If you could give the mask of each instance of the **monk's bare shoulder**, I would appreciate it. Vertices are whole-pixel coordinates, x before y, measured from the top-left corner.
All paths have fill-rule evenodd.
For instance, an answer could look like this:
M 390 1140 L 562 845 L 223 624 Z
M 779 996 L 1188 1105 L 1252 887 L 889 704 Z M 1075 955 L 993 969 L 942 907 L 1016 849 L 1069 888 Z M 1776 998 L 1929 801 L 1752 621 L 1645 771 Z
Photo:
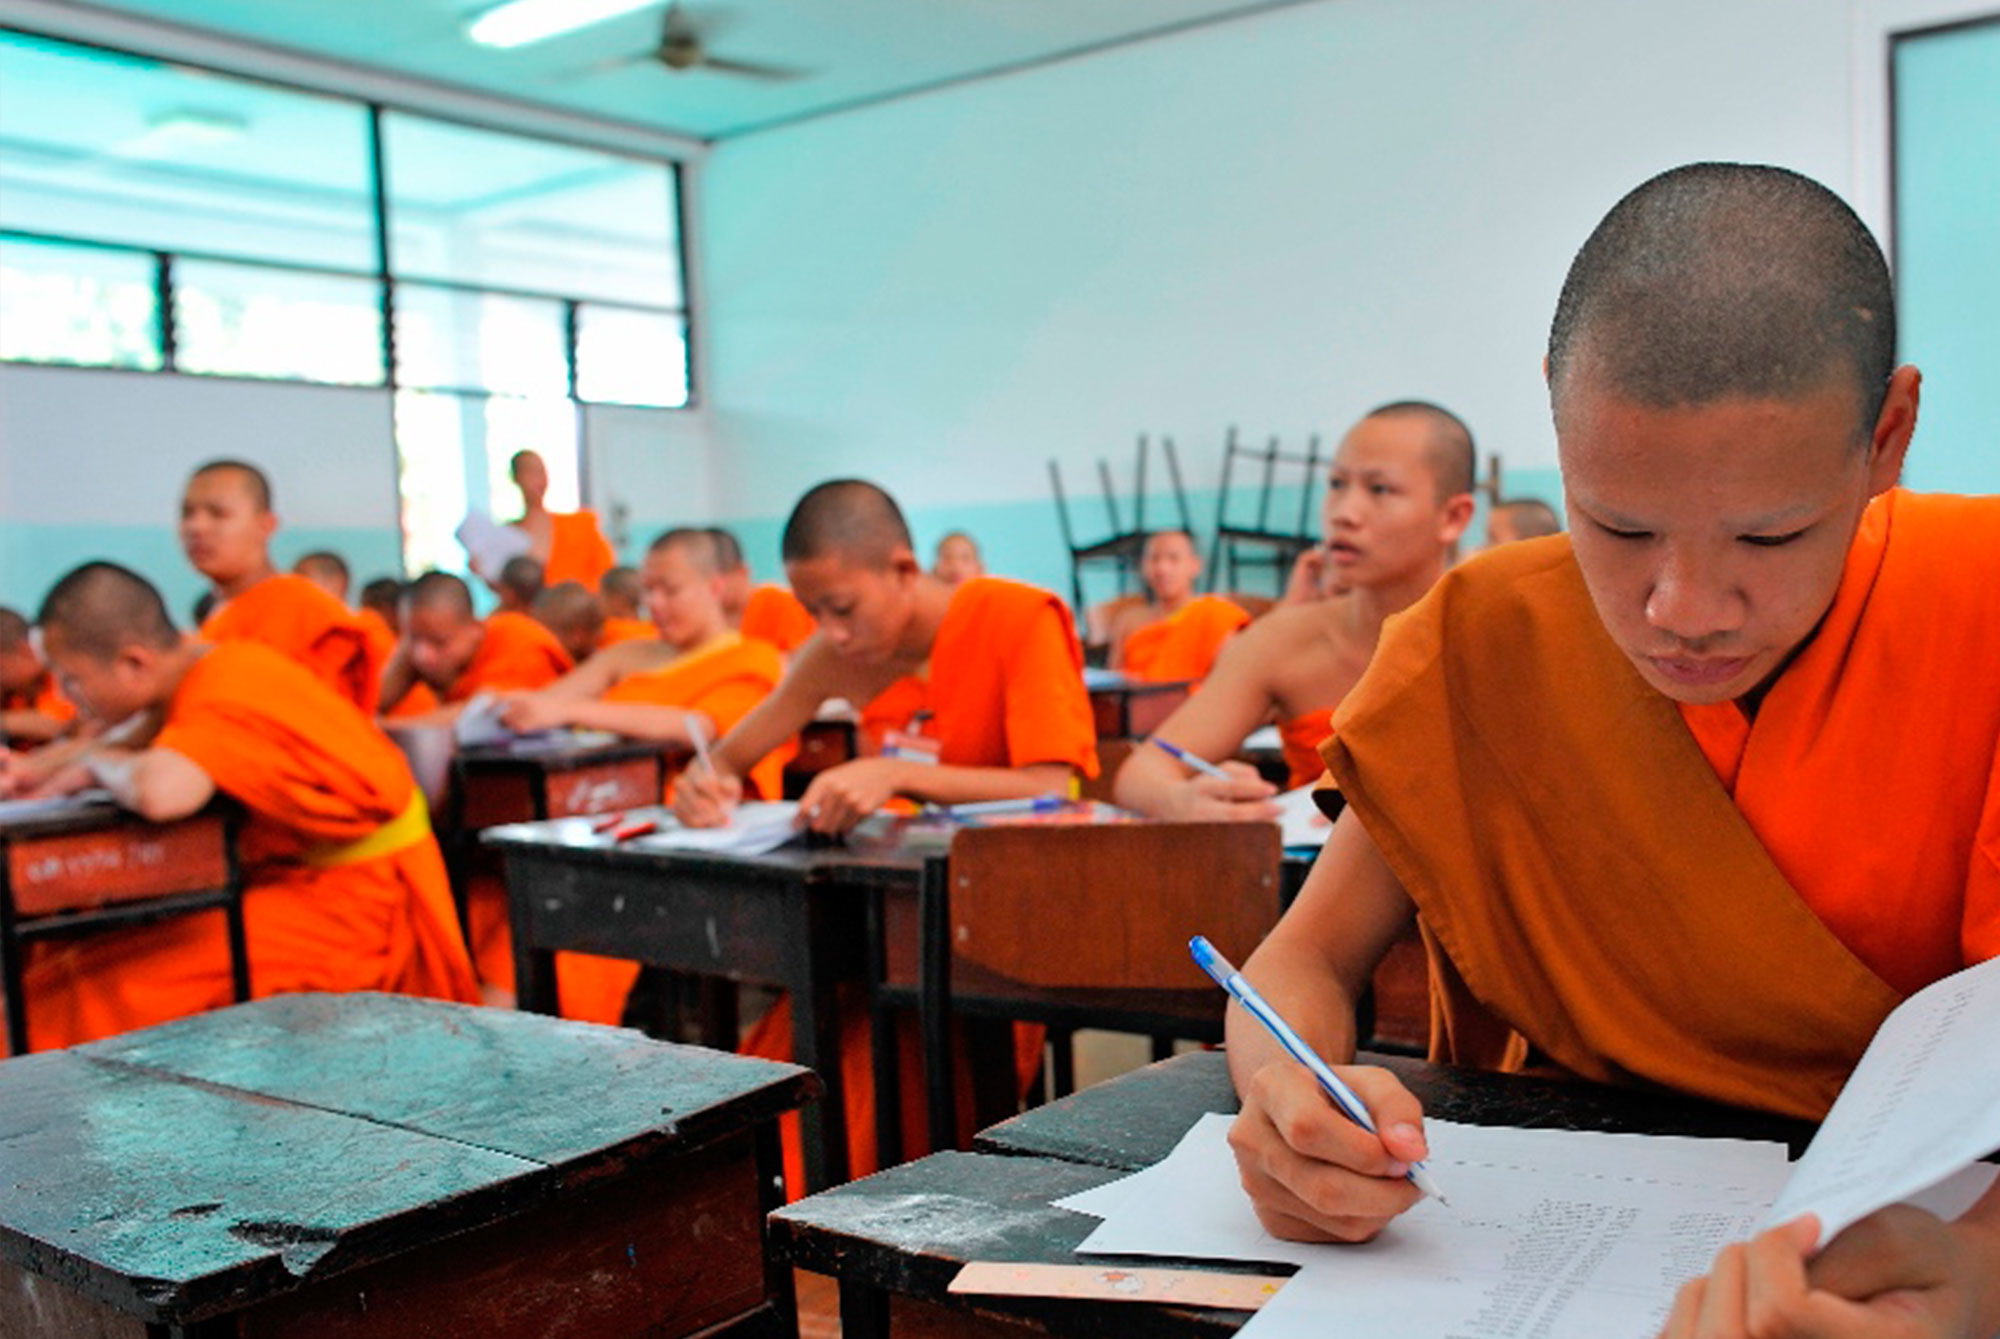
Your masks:
M 1254 656 L 1264 665 L 1269 696 L 1286 716 L 1295 716 L 1334 705 L 1345 695 L 1366 667 L 1372 648 L 1350 632 L 1347 597 L 1336 596 L 1309 604 L 1281 607 L 1254 621 L 1227 644 L 1228 651 Z
M 789 695 L 821 702 L 836 698 L 844 699 L 858 706 L 870 701 L 903 675 L 914 671 L 915 666 L 861 664 L 841 656 L 821 633 L 815 632 L 793 653 L 780 690 Z

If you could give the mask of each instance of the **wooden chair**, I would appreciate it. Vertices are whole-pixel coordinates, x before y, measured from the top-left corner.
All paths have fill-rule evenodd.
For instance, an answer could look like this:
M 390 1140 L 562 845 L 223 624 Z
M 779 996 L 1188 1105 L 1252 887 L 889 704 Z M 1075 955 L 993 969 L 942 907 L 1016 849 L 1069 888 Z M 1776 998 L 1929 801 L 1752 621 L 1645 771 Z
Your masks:
M 1279 836 L 1273 825 L 1133 823 L 1069 827 L 1003 826 L 957 832 L 947 856 L 928 861 L 918 897 L 919 958 L 915 988 L 887 973 L 876 990 L 878 1006 L 917 1006 L 922 1036 L 931 1147 L 948 1147 L 956 1132 L 954 1021 L 969 1019 L 1018 1020 L 1045 1023 L 1057 1042 L 1058 1093 L 1069 1086 L 1068 1034 L 1085 1026 L 1163 1037 L 1220 1041 L 1226 997 L 1194 967 L 1186 947 L 1190 935 L 1204 933 L 1233 961 L 1248 957 L 1280 913 Z M 875 1047 L 877 1092 L 895 1092 L 894 1053 L 886 1027 L 878 1027 Z M 895 1150 L 898 1130 L 877 1130 Z M 893 1119 L 894 1101 L 877 1106 Z
M 1117 771 L 1134 750 L 1142 746 L 1145 741 L 1129 738 L 1098 739 L 1096 747 L 1100 769 L 1096 777 L 1079 781 L 1079 798 L 1114 804 L 1113 791 Z
M 27 1052 L 28 1032 L 24 948 L 29 942 L 67 939 L 214 910 L 223 911 L 234 1001 L 248 1001 L 251 991 L 240 878 L 235 854 L 233 813 L 221 805 L 176 823 L 152 824 L 128 816 L 76 830 L 9 832 L 0 864 L 0 999 L 4 999 L 8 1053 L 17 1057 Z

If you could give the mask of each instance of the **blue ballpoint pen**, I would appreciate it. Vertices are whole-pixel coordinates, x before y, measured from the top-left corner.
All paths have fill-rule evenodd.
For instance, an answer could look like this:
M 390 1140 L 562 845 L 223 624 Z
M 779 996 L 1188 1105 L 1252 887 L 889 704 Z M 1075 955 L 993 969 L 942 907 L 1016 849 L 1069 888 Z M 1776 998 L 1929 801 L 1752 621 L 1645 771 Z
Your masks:
M 1149 736 L 1150 742 L 1186 766 L 1203 775 L 1228 780 L 1232 778 L 1221 768 L 1158 736 Z
M 1028 813 L 1052 812 L 1063 808 L 1068 802 L 1065 797 L 1054 793 L 1028 798 L 999 800 L 927 807 L 927 811 L 949 817 L 970 817 L 988 814 Z
M 1277 1039 L 1287 1052 L 1310 1071 L 1335 1106 L 1344 1116 L 1372 1134 L 1377 1129 L 1361 1100 L 1296 1033 L 1239 973 L 1202 935 L 1191 938 L 1189 947 L 1195 963 L 1255 1018 Z M 1411 1162 L 1406 1176 L 1419 1190 L 1443 1204 L 1447 1203 L 1422 1162 Z

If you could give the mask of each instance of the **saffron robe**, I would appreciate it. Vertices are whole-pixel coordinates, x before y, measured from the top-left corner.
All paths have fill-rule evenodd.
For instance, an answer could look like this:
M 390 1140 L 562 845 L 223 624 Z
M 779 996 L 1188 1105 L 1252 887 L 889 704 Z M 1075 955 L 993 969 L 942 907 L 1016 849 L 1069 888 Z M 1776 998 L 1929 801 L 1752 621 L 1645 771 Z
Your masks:
M 732 728 L 776 686 L 782 674 L 782 659 L 771 645 L 732 632 L 659 668 L 624 677 L 604 693 L 603 700 L 674 707 L 705 713 L 713 721 L 718 737 Z M 564 1018 L 617 1025 L 640 966 L 634 961 L 562 951 L 556 958 L 559 1010 Z M 483 880 L 472 887 L 468 902 L 468 920 L 476 927 L 475 948 L 483 980 L 512 990 L 512 953 L 505 890 Z M 776 751 L 753 771 L 750 779 L 762 797 L 777 798 L 784 754 Z M 663 800 L 671 797 L 671 777 Z
M 76 707 L 59 691 L 52 674 L 44 670 L 36 679 L 18 691 L 0 693 L 0 712 L 34 712 L 61 726 L 77 717 Z
M 739 627 L 743 635 L 760 639 L 773 645 L 788 656 L 816 631 L 816 622 L 790 589 L 773 584 L 764 584 L 753 589 L 747 597 Z
M 607 617 L 602 628 L 598 645 L 600 650 L 624 641 L 641 640 L 657 640 L 659 635 L 657 629 L 649 620 L 618 617 Z
M 923 733 L 938 740 L 940 764 L 975 767 L 1020 767 L 1038 763 L 1064 763 L 1087 777 L 1097 775 L 1095 723 L 1082 679 L 1082 653 L 1067 606 L 1051 593 L 1014 581 L 983 576 L 958 585 L 933 641 L 927 677 L 899 681 L 890 691 L 908 692 L 905 684 L 922 684 Z M 868 1012 L 855 1000 L 842 1000 L 840 1049 L 850 1176 L 877 1170 Z M 897 1027 L 905 1153 L 922 1153 L 925 1129 L 921 1053 L 913 1025 Z M 793 1055 L 790 1001 L 782 998 L 758 1023 L 742 1047 L 744 1054 L 789 1061 Z M 803 1193 L 803 1163 L 795 1116 L 783 1120 L 788 1194 Z M 1040 1062 L 1042 1029 L 1016 1027 L 1016 1046 L 1024 1083 Z
M 1202 595 L 1157 622 L 1138 628 L 1125 637 L 1115 657 L 1119 668 L 1131 677 L 1154 682 L 1198 681 L 1207 675 L 1224 641 L 1251 621 L 1249 613 L 1228 599 L 1214 595 Z
M 593 510 L 583 509 L 570 513 L 551 513 L 552 528 L 549 552 L 544 561 L 544 585 L 551 586 L 573 579 L 595 592 L 603 574 L 616 564 L 615 556 L 601 531 Z
M 1288 770 L 1288 789 L 1314 783 L 1324 775 L 1325 765 L 1319 749 L 1331 733 L 1333 708 L 1320 708 L 1278 724 L 1282 754 Z
M 446 703 L 461 702 L 480 692 L 541 689 L 573 668 L 570 656 L 551 632 L 529 615 L 510 611 L 496 611 L 484 620 L 485 633 L 476 652 L 442 696 Z
M 382 715 L 390 720 L 420 716 L 436 710 L 439 705 L 435 692 L 420 680 L 414 682 L 396 703 L 378 703 Z M 363 608 L 356 611 L 356 615 L 371 643 L 373 655 L 384 665 L 393 654 L 400 636 L 391 624 L 372 608 Z
M 387 658 L 379 641 L 372 640 L 362 620 L 335 597 L 302 576 L 283 574 L 267 577 L 218 607 L 202 625 L 199 635 L 209 642 L 249 641 L 261 643 L 302 664 L 367 715 L 376 711 L 382 670 Z
M 1520 1064 L 1526 1047 L 1589 1079 L 1660 1087 L 1799 1117 L 1820 1119 L 1882 1019 L 1912 989 L 2000 951 L 2000 573 L 2000 500 L 1893 493 L 1869 505 L 1825 618 L 1746 720 L 1734 704 L 1684 708 L 1649 687 L 1602 629 L 1564 535 L 1519 543 L 1474 558 L 1389 627 L 1366 676 L 1337 711 L 1325 757 L 1341 789 L 1418 907 L 1432 957 L 1433 1055 L 1458 1062 Z
M 478 998 L 439 852 L 401 752 L 354 707 L 297 663 L 262 645 L 236 641 L 213 646 L 192 666 L 174 694 L 155 745 L 191 760 L 247 812 L 237 833 L 252 989 L 260 997 L 286 992 L 380 990 L 474 1003 Z M 68 1046 L 231 1003 L 228 949 L 219 910 L 70 940 L 28 944 L 25 977 L 32 1050 Z

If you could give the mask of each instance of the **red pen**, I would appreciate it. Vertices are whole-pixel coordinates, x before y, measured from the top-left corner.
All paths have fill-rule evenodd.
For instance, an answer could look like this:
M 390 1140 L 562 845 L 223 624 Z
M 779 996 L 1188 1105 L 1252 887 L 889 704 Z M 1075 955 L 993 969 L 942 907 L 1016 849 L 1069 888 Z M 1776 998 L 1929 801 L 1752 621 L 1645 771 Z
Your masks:
M 619 842 L 653 833 L 659 829 L 656 821 L 646 820 L 617 830 L 613 835 L 614 842 Z
M 615 828 L 624 821 L 625 815 L 624 811 L 618 811 L 603 816 L 592 822 L 590 830 L 594 833 L 603 833 Z

